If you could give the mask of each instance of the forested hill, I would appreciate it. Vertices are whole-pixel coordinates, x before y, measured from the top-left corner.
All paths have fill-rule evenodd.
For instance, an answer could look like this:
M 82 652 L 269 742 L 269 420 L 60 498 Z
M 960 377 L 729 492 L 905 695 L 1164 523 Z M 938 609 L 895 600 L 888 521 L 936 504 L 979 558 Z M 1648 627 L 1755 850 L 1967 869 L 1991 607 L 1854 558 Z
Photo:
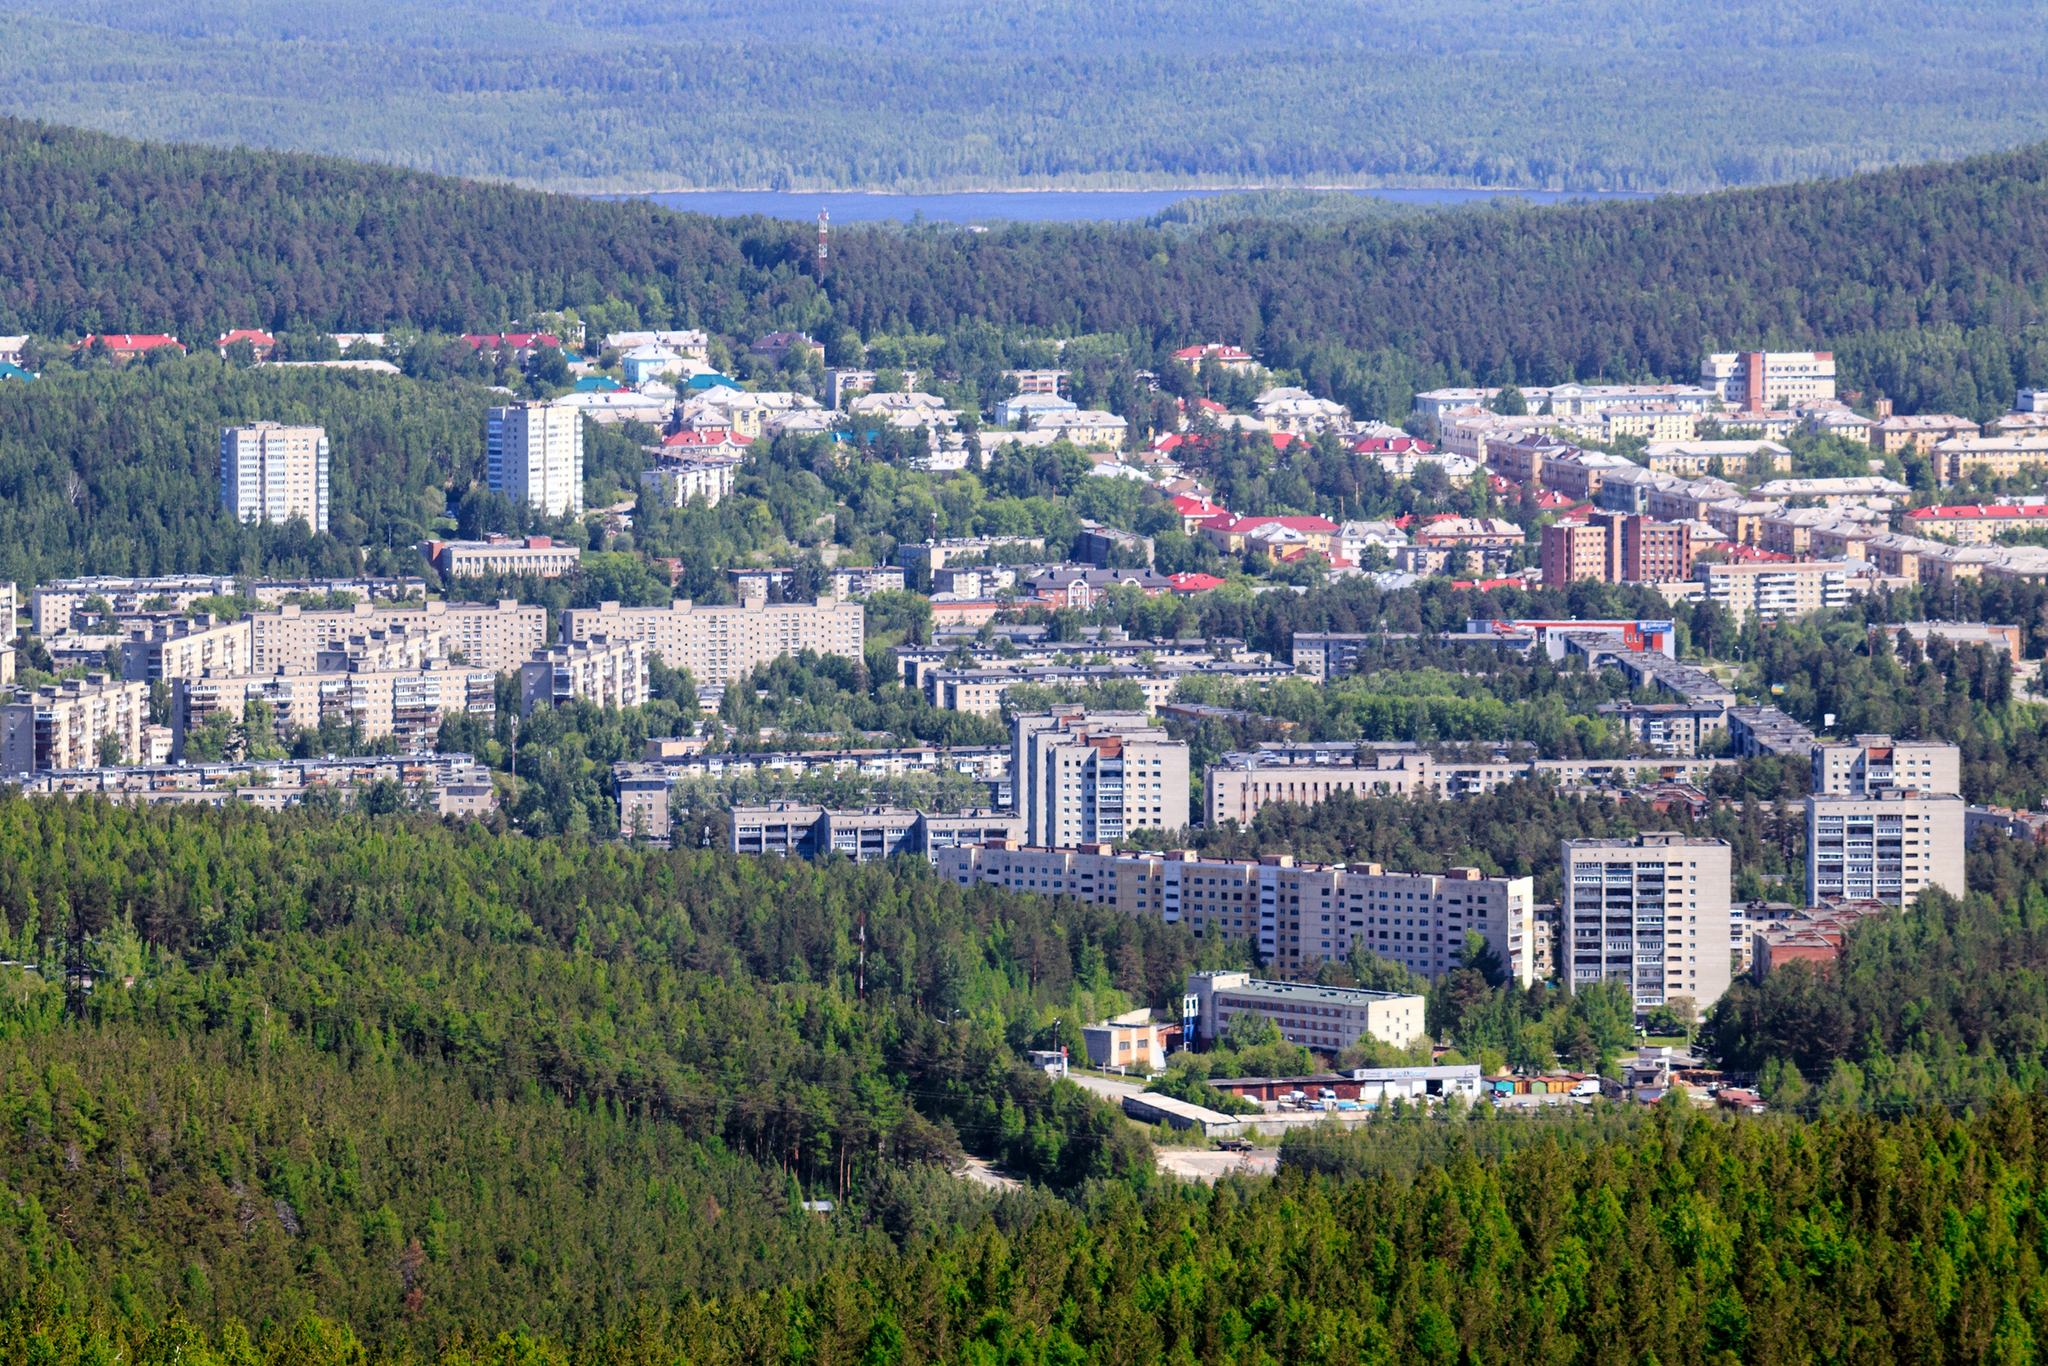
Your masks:
M 2029 371 L 2048 379 L 2048 350 L 2030 332 L 2048 301 L 2048 148 L 1841 179 L 1696 197 L 1330 225 L 1235 222 L 1180 236 L 1142 228 L 1021 226 L 988 232 L 858 230 L 841 234 L 822 294 L 812 274 L 810 227 L 764 219 L 711 220 L 632 202 L 589 201 L 305 156 L 150 145 L 42 125 L 0 121 L 0 330 L 176 330 L 190 339 L 229 326 L 483 328 L 548 309 L 617 299 L 646 325 L 701 325 L 739 337 L 769 326 L 952 333 L 971 321 L 1071 332 L 1127 332 L 1146 347 L 1210 337 L 1253 345 L 1368 413 L 1404 406 L 1408 387 L 1451 380 L 1691 377 L 1708 345 L 1817 341 L 1848 352 L 1851 384 L 1873 379 L 1896 396 L 1904 382 L 1884 378 L 1949 324 L 1978 329 L 1958 346 L 1999 352 L 1971 365 L 1987 394 Z

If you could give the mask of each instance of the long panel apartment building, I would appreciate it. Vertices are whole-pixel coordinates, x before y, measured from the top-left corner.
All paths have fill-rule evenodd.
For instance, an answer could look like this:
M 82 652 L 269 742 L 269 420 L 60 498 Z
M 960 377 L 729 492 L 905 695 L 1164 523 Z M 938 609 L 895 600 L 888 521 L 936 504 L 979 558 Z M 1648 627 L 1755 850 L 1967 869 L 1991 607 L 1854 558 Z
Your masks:
M 561 614 L 561 640 L 575 643 L 599 634 L 614 639 L 637 639 L 670 668 L 687 668 L 699 683 L 730 684 L 748 676 L 757 665 L 807 650 L 859 660 L 862 656 L 864 610 L 860 603 L 821 598 L 815 603 L 769 603 L 755 598 L 736 605 L 703 605 L 681 598 L 664 607 L 623 607 L 617 602 L 603 602 L 596 608 L 568 609 Z
M 1296 864 L 1290 855 L 1265 856 L 1255 860 L 1208 859 L 1186 850 L 1120 855 L 1107 843 L 1062 850 L 1005 841 L 938 851 L 939 874 L 963 886 L 996 885 L 1043 895 L 1066 895 L 1186 927 L 1198 938 L 1250 942 L 1262 961 L 1290 971 L 1343 960 L 1356 944 L 1432 979 L 1451 971 L 1467 931 L 1478 932 L 1492 946 L 1512 979 L 1527 987 L 1534 978 L 1535 942 L 1533 879 L 1487 877 L 1475 868 L 1453 868 L 1447 873 L 1394 873 L 1377 864 Z
M 1569 840 L 1563 842 L 1563 887 L 1567 903 L 1559 955 L 1569 964 L 1563 974 L 1574 992 L 1604 981 L 1628 987 L 1638 1010 L 1651 1009 L 1686 996 L 1703 1012 L 1730 986 L 1733 958 L 1743 947 L 1744 931 L 1730 907 L 1731 848 L 1725 841 L 1647 832 L 1632 838 Z
M 437 634 L 446 640 L 445 658 L 459 657 L 470 668 L 492 672 L 516 670 L 546 643 L 546 608 L 504 599 L 491 603 L 416 602 L 389 607 L 360 603 L 343 610 L 308 610 L 293 604 L 249 616 L 251 673 L 265 673 L 291 669 L 311 671 L 319 667 L 320 654 L 346 648 L 349 639 L 374 630 Z

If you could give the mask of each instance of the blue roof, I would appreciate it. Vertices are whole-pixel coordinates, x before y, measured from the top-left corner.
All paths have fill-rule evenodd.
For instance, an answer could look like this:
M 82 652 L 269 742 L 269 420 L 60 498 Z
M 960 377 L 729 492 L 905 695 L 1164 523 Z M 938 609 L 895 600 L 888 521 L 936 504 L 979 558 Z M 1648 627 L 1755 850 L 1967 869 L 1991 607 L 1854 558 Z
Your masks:
M 618 390 L 624 388 L 619 382 L 607 376 L 588 376 L 577 379 L 574 387 L 576 392 L 592 392 Z
M 708 373 L 692 376 L 688 382 L 688 388 L 700 390 L 721 386 L 737 389 L 741 387 L 736 381 L 724 375 L 715 373 Z
M 0 380 L 17 379 L 28 381 L 36 380 L 37 376 L 10 362 L 0 362 Z

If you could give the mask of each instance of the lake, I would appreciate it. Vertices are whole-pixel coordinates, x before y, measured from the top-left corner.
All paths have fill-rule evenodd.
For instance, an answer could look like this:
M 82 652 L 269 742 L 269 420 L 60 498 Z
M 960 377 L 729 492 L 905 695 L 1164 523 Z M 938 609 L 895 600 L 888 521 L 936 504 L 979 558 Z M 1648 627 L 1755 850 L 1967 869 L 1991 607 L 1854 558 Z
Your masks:
M 1151 190 L 1147 191 L 1041 191 L 902 194 L 859 192 L 693 191 L 653 193 L 644 197 L 670 208 L 721 216 L 759 214 L 800 221 L 814 221 L 821 208 L 828 210 L 834 223 L 924 220 L 968 224 L 994 220 L 1066 222 L 1144 220 L 1177 201 L 1236 191 Z M 1412 204 L 1460 204 L 1508 195 L 1536 205 L 1649 196 L 1546 191 L 1502 191 L 1479 189 L 1370 189 L 1326 191 L 1322 193 L 1363 195 Z

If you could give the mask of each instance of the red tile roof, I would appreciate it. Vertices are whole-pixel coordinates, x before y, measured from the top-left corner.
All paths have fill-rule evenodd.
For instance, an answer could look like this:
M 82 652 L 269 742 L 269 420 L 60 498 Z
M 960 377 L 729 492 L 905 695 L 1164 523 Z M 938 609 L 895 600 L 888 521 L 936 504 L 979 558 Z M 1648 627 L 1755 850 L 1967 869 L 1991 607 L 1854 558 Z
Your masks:
M 1430 442 L 1414 437 L 1369 437 L 1358 439 L 1350 444 L 1349 448 L 1353 453 L 1364 454 L 1393 453 L 1410 453 L 1425 454 L 1434 452 L 1435 446 Z
M 1185 572 L 1169 576 L 1169 582 L 1175 592 L 1188 593 L 1206 591 L 1222 586 L 1226 580 L 1208 574 L 1192 572 Z
M 101 334 L 108 348 L 117 351 L 140 351 L 169 346 L 184 348 L 175 336 L 166 334 Z M 74 345 L 74 349 L 88 348 L 96 338 L 93 334 L 89 334 Z
M 257 347 L 268 347 L 276 345 L 276 339 L 272 335 L 257 329 L 237 329 L 220 336 L 216 345 L 223 348 L 239 341 L 245 340 Z

